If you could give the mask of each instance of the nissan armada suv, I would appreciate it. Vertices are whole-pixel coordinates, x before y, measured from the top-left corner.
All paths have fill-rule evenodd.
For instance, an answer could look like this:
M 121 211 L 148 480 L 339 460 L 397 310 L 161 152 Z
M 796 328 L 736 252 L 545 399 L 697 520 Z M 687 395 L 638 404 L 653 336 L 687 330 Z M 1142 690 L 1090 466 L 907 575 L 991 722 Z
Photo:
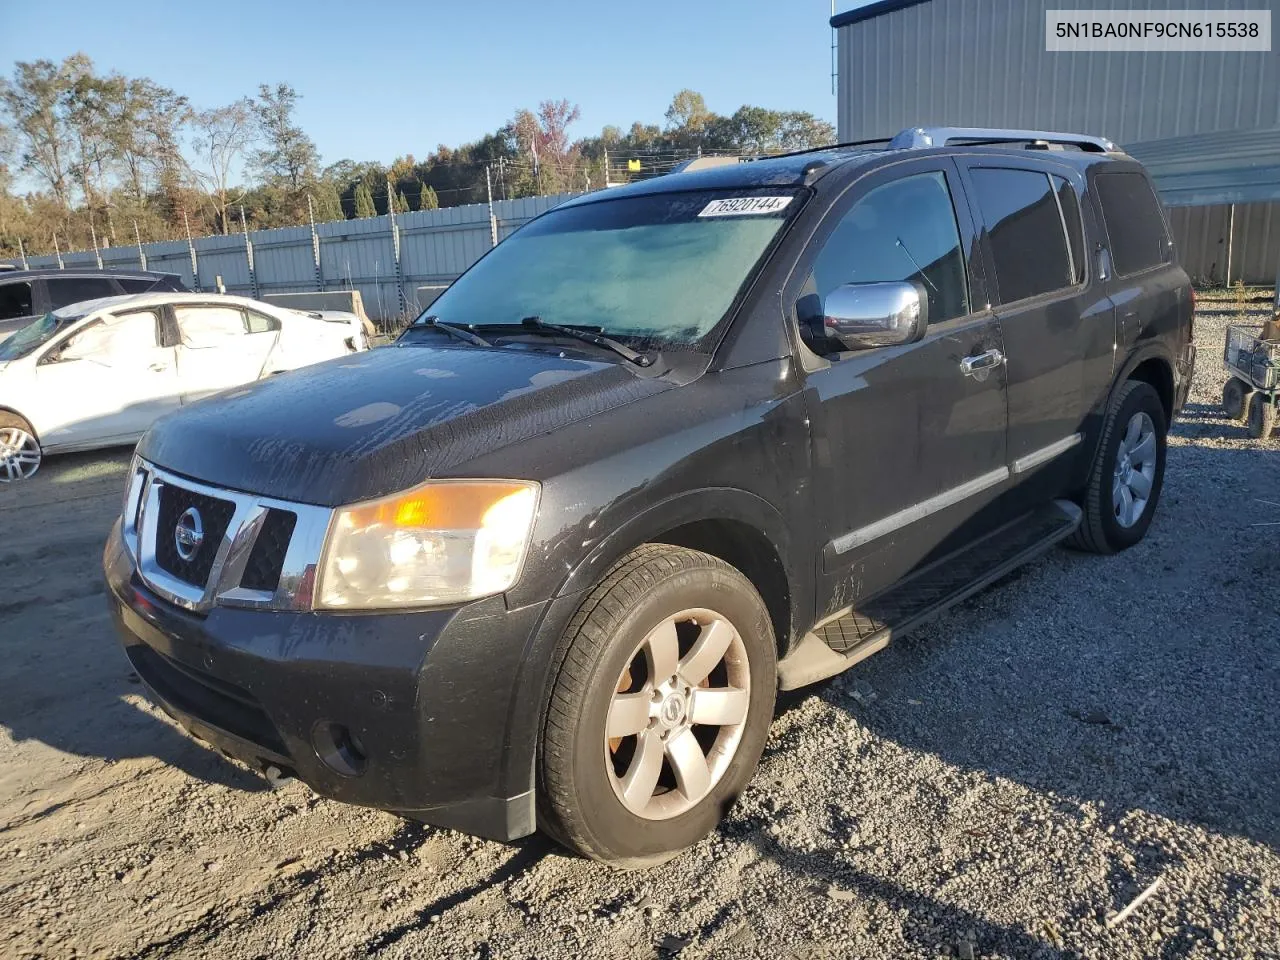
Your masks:
M 295 775 L 326 796 L 505 841 L 542 829 L 585 856 L 630 866 L 658 861 L 706 836 L 753 774 L 769 729 L 776 692 L 830 677 L 1060 541 L 1103 554 L 1141 541 L 1159 503 L 1169 422 L 1186 399 L 1194 359 L 1191 282 L 1177 263 L 1162 210 L 1144 169 L 1105 139 L 1022 131 L 913 129 L 892 138 L 674 175 L 581 196 L 533 220 L 475 264 L 393 345 L 234 390 L 162 419 L 140 441 L 103 565 L 124 651 L 152 697 L 192 733 L 271 776 Z

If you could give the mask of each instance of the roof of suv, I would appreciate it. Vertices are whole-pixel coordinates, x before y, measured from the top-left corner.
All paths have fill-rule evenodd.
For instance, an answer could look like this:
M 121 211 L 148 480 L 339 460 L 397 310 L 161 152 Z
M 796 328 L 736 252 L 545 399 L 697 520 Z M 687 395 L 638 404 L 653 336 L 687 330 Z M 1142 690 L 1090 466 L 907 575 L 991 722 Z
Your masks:
M 690 190 L 740 189 L 801 186 L 812 183 L 836 169 L 852 163 L 867 162 L 892 154 L 986 150 L 1003 150 L 1086 163 L 1125 157 L 1119 147 L 1104 138 L 1079 134 L 978 128 L 917 127 L 904 130 L 894 137 L 836 145 L 656 177 L 574 198 L 561 206 L 573 206 L 621 196 L 640 196 Z
M 116 277 L 160 280 L 167 278 L 181 278 L 176 274 L 138 270 L 82 268 L 70 267 L 65 269 L 53 268 L 40 268 L 24 270 L 0 270 L 0 281 L 25 280 L 50 277 Z

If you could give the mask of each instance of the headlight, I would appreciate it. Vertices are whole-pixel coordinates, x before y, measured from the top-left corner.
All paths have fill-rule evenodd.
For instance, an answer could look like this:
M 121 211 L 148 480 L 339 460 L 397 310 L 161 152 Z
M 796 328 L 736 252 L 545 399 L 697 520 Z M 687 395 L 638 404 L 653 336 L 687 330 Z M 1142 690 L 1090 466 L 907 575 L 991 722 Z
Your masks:
M 350 609 L 446 605 L 499 593 L 515 583 L 523 562 L 538 503 L 539 486 L 529 481 L 433 481 L 399 494 L 336 509 L 321 560 L 316 607 L 331 609 Z

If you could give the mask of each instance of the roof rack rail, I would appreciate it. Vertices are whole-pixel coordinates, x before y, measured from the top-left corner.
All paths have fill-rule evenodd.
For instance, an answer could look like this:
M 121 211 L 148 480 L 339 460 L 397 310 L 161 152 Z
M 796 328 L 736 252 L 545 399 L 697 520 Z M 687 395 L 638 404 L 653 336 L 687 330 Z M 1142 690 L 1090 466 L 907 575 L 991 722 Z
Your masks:
M 1075 146 L 1086 152 L 1123 152 L 1116 144 L 1108 139 L 1077 134 L 990 128 L 929 127 L 916 127 L 901 131 L 889 142 L 889 149 L 906 149 L 944 146 L 954 142 L 962 141 L 971 144 L 986 144 L 1026 142 L 1034 146 L 1055 144 Z

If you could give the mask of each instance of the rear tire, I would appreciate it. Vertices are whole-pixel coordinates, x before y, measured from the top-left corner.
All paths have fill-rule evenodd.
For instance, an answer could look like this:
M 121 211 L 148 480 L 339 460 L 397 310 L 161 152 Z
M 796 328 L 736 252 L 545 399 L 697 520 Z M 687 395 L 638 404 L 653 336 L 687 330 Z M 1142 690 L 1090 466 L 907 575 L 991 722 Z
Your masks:
M 1249 399 L 1247 418 L 1249 435 L 1257 439 L 1269 439 L 1275 431 L 1277 418 L 1275 405 L 1267 394 L 1256 392 Z
M 1112 554 L 1133 546 L 1145 536 L 1158 503 L 1165 467 L 1167 427 L 1163 405 L 1156 390 L 1145 382 L 1127 381 L 1115 392 L 1104 424 L 1102 436 L 1082 502 L 1083 516 L 1080 526 L 1066 542 L 1074 548 L 1101 554 Z
M 539 826 L 564 845 L 587 857 L 629 869 L 663 862 L 709 834 L 754 774 L 772 719 L 776 682 L 776 654 L 770 616 L 757 591 L 739 571 L 711 555 L 667 545 L 649 543 L 623 558 L 588 596 L 566 629 L 566 651 L 553 685 L 539 746 Z
M 0 483 L 30 479 L 38 470 L 43 460 L 43 452 L 32 426 L 23 418 L 15 414 L 0 411 Z
M 1254 391 L 1251 385 L 1240 378 L 1234 376 L 1229 378 L 1224 386 L 1222 404 L 1228 418 L 1240 422 L 1245 422 L 1248 417 L 1249 400 Z

